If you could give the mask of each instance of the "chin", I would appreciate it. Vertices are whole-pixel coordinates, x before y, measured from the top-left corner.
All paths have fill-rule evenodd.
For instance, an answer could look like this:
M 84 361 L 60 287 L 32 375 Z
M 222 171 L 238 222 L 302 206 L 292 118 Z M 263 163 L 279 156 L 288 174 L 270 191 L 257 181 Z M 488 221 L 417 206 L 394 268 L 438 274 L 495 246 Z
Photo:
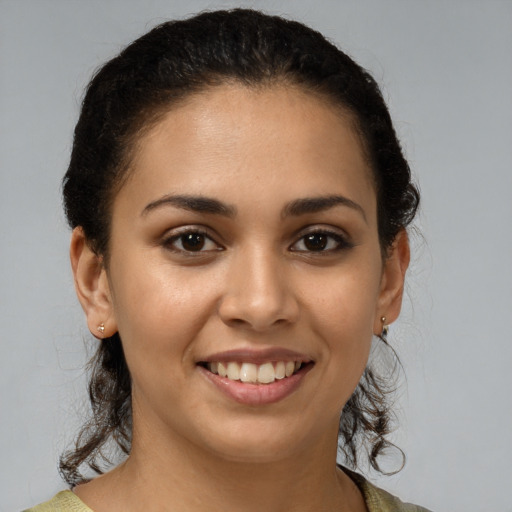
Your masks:
M 295 430 L 289 422 L 280 422 L 277 426 L 275 421 L 270 421 L 265 421 L 240 422 L 236 427 L 219 429 L 216 433 L 210 432 L 203 439 L 203 447 L 208 446 L 208 451 L 219 459 L 223 459 L 228 462 L 245 463 L 256 463 L 261 464 L 279 462 L 296 456 L 301 452 L 309 451 L 316 444 L 312 439 L 316 438 L 315 434 L 308 436 L 303 424 L 299 421 Z

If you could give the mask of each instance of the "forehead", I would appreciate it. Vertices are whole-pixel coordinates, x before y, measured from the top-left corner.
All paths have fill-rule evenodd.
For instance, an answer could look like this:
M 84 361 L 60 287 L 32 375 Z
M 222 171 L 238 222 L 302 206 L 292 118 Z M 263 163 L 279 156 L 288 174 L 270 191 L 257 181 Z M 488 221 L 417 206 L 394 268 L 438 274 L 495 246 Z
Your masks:
M 164 115 L 140 137 L 132 158 L 130 178 L 123 188 L 132 186 L 138 196 L 153 200 L 156 193 L 203 193 L 229 194 L 234 197 L 243 190 L 264 196 L 281 187 L 280 193 L 291 197 L 303 195 L 308 187 L 311 193 L 325 194 L 332 193 L 333 186 L 348 187 L 355 196 L 374 195 L 373 179 L 353 116 L 328 100 L 297 87 L 282 84 L 255 88 L 236 84 L 224 84 L 192 95 Z

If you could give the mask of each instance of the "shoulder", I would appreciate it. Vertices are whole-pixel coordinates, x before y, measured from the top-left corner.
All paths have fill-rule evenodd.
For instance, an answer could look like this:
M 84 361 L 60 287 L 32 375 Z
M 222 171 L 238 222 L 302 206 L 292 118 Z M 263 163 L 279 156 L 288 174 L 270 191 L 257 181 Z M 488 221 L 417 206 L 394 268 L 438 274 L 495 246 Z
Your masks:
M 360 475 L 343 468 L 343 469 L 353 480 L 359 488 L 362 493 L 366 503 L 367 508 L 369 512 L 430 512 L 430 511 L 422 507 L 412 504 L 402 502 L 400 499 L 384 490 L 375 486 Z
M 26 510 L 23 512 L 94 512 L 89 508 L 72 492 L 67 490 L 59 493 L 50 500 L 41 504 Z

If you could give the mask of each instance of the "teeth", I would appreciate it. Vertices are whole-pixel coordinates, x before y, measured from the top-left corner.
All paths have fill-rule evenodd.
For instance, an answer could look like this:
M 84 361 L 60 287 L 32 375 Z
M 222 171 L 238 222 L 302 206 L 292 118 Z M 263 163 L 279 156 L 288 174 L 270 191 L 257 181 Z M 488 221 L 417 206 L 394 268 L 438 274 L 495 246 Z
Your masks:
M 239 380 L 240 376 L 240 368 L 238 364 L 234 362 L 229 362 L 227 366 L 227 377 L 231 380 Z
M 243 382 L 250 383 L 268 384 L 292 375 L 302 366 L 302 362 L 286 361 L 279 361 L 275 363 L 269 362 L 259 365 L 245 362 L 240 364 L 236 362 L 211 362 L 207 364 L 208 369 L 213 373 L 215 373 L 222 377 L 225 377 L 231 380 L 239 380 Z
M 272 363 L 269 362 L 259 366 L 258 373 L 258 382 L 263 383 L 270 383 L 275 381 L 275 371 Z
M 276 363 L 275 372 L 275 378 L 280 380 L 281 379 L 285 378 L 286 374 L 285 365 L 285 363 L 281 361 Z
M 218 372 L 219 376 L 223 377 L 227 377 L 227 375 L 228 375 L 226 366 L 221 362 L 219 362 L 218 365 Z M 210 367 L 210 371 L 214 372 L 212 368 L 213 367 Z M 214 364 L 216 363 L 211 363 Z
M 243 382 L 256 383 L 258 379 L 258 368 L 255 364 L 249 363 L 242 363 L 240 371 L 240 380 Z

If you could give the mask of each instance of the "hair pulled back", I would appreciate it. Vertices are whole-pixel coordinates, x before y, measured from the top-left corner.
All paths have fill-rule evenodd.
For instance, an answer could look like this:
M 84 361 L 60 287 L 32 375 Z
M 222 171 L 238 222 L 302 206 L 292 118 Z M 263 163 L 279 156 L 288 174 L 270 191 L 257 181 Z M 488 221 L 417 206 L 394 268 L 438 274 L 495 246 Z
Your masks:
M 251 87 L 270 86 L 277 83 L 299 86 L 352 114 L 372 169 L 377 197 L 378 231 L 384 257 L 399 231 L 412 222 L 420 197 L 411 180 L 410 169 L 403 155 L 386 106 L 377 84 L 367 72 L 317 32 L 297 22 L 251 10 L 236 9 L 229 11 L 206 12 L 188 19 L 163 23 L 132 43 L 97 72 L 88 86 L 75 132 L 69 167 L 63 181 L 64 207 L 71 228 L 81 226 L 91 248 L 108 264 L 111 206 L 116 195 L 130 171 L 130 161 L 136 149 L 138 137 L 176 104 L 193 94 L 214 86 L 233 81 Z M 84 463 L 100 474 L 110 461 L 106 450 L 112 440 L 125 453 L 129 453 L 131 438 L 131 382 L 119 335 L 115 335 L 102 342 L 92 360 L 89 388 L 92 415 L 77 437 L 75 449 L 61 456 L 61 474 L 71 486 L 84 480 L 80 470 Z M 385 437 L 389 432 L 390 413 L 386 383 L 368 366 L 355 392 L 344 408 L 340 422 L 339 445 L 349 465 L 357 466 L 360 447 L 365 445 L 371 465 L 378 470 L 377 456 L 390 444 Z

